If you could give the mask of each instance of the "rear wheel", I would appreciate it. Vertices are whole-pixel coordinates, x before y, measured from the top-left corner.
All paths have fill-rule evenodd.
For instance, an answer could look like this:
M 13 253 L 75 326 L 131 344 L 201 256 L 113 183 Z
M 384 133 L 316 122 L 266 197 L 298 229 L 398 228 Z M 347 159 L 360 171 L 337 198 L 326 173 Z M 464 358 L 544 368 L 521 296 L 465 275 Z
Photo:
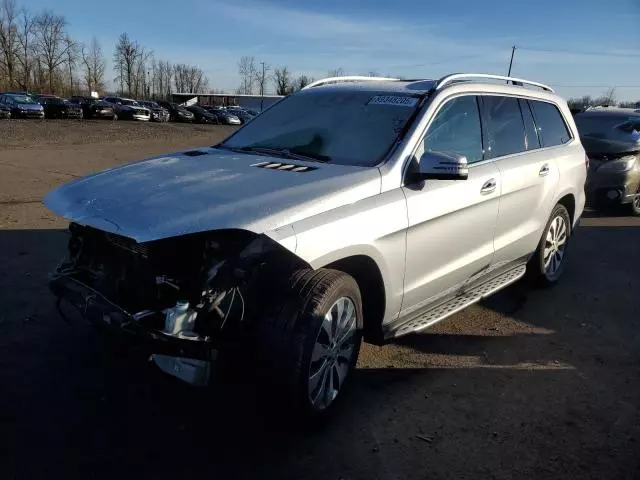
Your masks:
M 551 285 L 556 284 L 563 272 L 565 267 L 571 231 L 571 222 L 569 213 L 564 205 L 558 204 L 554 208 L 547 224 L 544 230 L 536 251 L 530 261 L 527 267 L 527 273 L 532 280 L 543 285 Z

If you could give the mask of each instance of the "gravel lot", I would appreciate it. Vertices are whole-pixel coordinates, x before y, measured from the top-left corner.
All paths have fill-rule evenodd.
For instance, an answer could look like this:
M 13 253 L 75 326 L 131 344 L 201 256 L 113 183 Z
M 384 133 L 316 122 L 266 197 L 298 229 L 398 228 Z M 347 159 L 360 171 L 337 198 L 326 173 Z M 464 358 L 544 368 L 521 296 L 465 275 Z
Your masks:
M 107 350 L 86 325 L 67 325 L 56 315 L 45 278 L 64 250 L 64 222 L 48 213 L 39 203 L 44 193 L 61 182 L 98 169 L 160 153 L 215 143 L 232 130 L 224 127 L 122 122 L 0 121 L 0 444 L 0 478 L 183 478 L 202 473 L 216 478 L 395 479 L 441 478 L 496 479 L 627 479 L 640 478 L 640 296 L 640 219 L 588 214 L 574 239 L 564 282 L 554 289 L 530 291 L 518 285 L 443 322 L 427 332 L 409 336 L 383 347 L 364 346 L 352 390 L 330 424 L 305 433 L 264 415 L 249 396 L 236 389 L 195 390 L 170 379 L 128 352 Z

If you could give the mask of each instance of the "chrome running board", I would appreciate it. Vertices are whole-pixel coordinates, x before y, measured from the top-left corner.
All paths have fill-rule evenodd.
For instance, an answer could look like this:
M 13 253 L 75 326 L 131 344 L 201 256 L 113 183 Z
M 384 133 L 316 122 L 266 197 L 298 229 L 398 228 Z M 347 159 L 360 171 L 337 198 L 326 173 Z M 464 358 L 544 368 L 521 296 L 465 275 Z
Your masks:
M 433 325 L 444 319 L 493 294 L 518 280 L 524 276 L 526 269 L 526 264 L 522 264 L 489 280 L 459 294 L 447 301 L 429 309 L 405 322 L 402 323 L 395 327 L 392 325 L 390 329 L 385 335 L 386 339 L 394 338 L 424 329 Z

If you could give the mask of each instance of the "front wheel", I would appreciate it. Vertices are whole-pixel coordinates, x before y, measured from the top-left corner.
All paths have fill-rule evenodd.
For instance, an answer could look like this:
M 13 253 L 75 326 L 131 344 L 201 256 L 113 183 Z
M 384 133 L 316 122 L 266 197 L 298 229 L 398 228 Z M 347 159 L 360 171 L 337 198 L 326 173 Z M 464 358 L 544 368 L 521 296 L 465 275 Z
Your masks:
M 361 345 L 362 303 L 358 285 L 352 277 L 340 271 L 326 269 L 298 271 L 291 279 L 288 299 L 281 303 L 277 313 L 264 321 L 261 338 L 269 367 L 268 376 L 282 387 L 276 390 L 284 394 L 283 402 L 305 416 L 316 417 L 330 411 L 340 397 L 355 366 Z
M 548 286 L 553 285 L 559 280 L 564 270 L 566 262 L 571 231 L 571 222 L 569 213 L 564 205 L 558 204 L 554 208 L 544 230 L 536 251 L 530 261 L 527 267 L 527 273 L 532 280 L 539 284 Z

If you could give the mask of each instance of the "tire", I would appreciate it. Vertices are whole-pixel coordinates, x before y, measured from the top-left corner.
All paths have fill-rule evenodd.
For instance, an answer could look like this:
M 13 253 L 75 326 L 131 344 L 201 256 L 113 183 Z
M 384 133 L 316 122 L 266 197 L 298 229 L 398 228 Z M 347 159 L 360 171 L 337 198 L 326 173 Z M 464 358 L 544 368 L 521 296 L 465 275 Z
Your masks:
M 544 286 L 551 286 L 556 284 L 559 280 L 565 268 L 572 227 L 569 213 L 564 205 L 558 203 L 554 208 L 546 225 L 537 248 L 533 256 L 530 260 L 527 266 L 527 274 L 530 280 L 539 285 Z
M 275 308 L 261 319 L 257 331 L 259 335 L 256 339 L 260 363 L 265 370 L 263 378 L 270 383 L 269 392 L 276 392 L 280 395 L 279 406 L 285 406 L 287 414 L 293 413 L 309 419 L 323 417 L 330 412 L 341 398 L 357 360 L 362 338 L 360 327 L 362 323 L 362 303 L 359 289 L 353 277 L 339 271 L 326 269 L 297 271 L 290 279 L 288 293 L 281 301 L 273 302 Z

